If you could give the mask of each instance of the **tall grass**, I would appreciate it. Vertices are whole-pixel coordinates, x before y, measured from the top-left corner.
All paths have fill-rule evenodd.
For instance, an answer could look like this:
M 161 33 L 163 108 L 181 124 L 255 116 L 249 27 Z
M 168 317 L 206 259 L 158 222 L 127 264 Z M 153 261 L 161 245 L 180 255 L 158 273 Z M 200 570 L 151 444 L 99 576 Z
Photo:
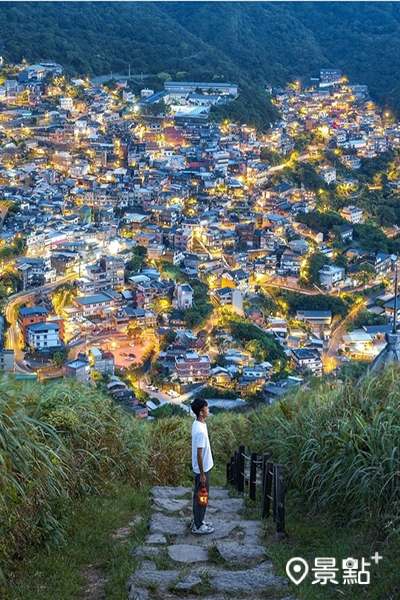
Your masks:
M 99 491 L 110 479 L 129 472 L 129 465 L 123 444 L 125 427 L 108 399 L 98 398 L 95 391 L 73 383 L 45 386 L 8 380 L 0 384 L 0 566 L 5 565 L 23 555 L 26 545 L 43 541 L 49 544 L 60 543 L 63 531 L 62 523 L 65 509 L 69 502 L 83 493 Z
M 0 385 L 0 573 L 7 571 L 12 563 L 22 557 L 27 546 L 38 543 L 59 544 L 63 537 L 63 521 L 72 501 L 86 494 L 102 494 L 113 481 L 127 481 L 138 488 L 150 485 L 174 485 L 190 481 L 191 463 L 191 419 L 176 417 L 149 422 L 139 422 L 119 408 L 108 398 L 91 387 L 85 387 L 73 380 L 42 386 L 36 383 L 6 379 Z M 244 433 L 245 421 L 242 417 L 228 417 L 225 421 L 220 419 L 211 423 L 215 443 L 214 454 L 217 463 L 224 464 L 229 454 L 248 433 Z
M 288 488 L 308 506 L 322 510 L 343 521 L 371 520 L 386 525 L 400 524 L 400 458 L 399 453 L 400 431 L 400 369 L 389 369 L 379 376 L 368 376 L 360 380 L 356 386 L 345 385 L 331 389 L 321 389 L 320 393 L 299 392 L 293 397 L 267 410 L 261 410 L 251 415 L 255 445 L 259 448 L 272 450 L 275 459 L 281 461 L 286 467 Z
M 147 422 L 136 421 L 98 391 L 73 381 L 51 384 L 47 386 L 9 379 L 0 383 L 0 565 L 4 576 L 8 575 L 14 562 L 23 556 L 28 544 L 57 544 L 62 540 L 64 519 L 73 501 L 87 494 L 102 494 L 114 482 L 126 482 L 138 488 L 150 485 L 176 485 L 190 481 L 190 439 L 191 419 L 178 417 Z M 272 407 L 262 407 L 249 414 L 220 414 L 209 420 L 208 424 L 215 463 L 223 468 L 232 452 L 242 442 L 259 451 L 271 451 L 274 459 L 285 464 L 288 490 L 309 509 L 322 510 L 343 521 L 373 519 L 389 532 L 400 528 L 399 450 L 400 430 L 400 369 L 389 369 L 378 377 L 368 376 L 353 387 L 346 385 L 332 389 L 324 388 L 307 393 L 303 391 Z

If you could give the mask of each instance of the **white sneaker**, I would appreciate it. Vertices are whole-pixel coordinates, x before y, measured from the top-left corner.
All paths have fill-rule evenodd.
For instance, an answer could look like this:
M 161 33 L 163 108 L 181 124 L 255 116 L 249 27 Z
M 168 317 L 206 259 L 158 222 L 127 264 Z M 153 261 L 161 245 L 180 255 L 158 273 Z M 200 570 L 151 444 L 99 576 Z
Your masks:
M 202 524 L 208 527 L 212 527 L 213 525 L 211 521 L 203 521 L 203 523 Z M 192 519 L 189 526 L 190 528 L 191 529 L 196 528 L 195 524 L 194 519 Z
M 198 528 L 194 526 L 191 530 L 192 533 L 198 535 L 210 534 L 214 532 L 214 528 L 206 525 L 204 523 L 199 527 Z

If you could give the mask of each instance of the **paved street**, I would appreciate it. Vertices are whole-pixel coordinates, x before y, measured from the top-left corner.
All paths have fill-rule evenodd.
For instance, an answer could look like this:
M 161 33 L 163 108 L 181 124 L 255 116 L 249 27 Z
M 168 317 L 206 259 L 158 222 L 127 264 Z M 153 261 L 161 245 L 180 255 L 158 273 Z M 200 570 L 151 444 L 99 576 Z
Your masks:
M 15 309 L 18 305 L 23 304 L 34 299 L 36 294 L 43 292 L 45 293 L 54 289 L 60 285 L 76 278 L 75 274 L 58 278 L 57 281 L 43 286 L 26 291 L 20 292 L 11 296 L 5 310 L 6 319 L 10 325 L 7 333 L 6 348 L 14 350 L 15 362 L 15 372 L 23 374 L 32 374 L 32 370 L 27 367 L 24 359 L 24 352 L 21 350 L 19 340 L 19 328 L 15 314 Z

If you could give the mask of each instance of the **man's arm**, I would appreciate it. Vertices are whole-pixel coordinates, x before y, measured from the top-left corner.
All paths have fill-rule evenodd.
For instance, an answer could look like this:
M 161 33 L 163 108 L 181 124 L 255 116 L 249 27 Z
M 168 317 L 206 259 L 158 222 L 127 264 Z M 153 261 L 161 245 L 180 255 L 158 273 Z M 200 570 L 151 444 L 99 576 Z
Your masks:
M 203 463 L 203 456 L 202 452 L 203 448 L 197 448 L 197 460 L 200 472 L 200 481 L 203 486 L 206 484 L 206 477 L 204 472 Z

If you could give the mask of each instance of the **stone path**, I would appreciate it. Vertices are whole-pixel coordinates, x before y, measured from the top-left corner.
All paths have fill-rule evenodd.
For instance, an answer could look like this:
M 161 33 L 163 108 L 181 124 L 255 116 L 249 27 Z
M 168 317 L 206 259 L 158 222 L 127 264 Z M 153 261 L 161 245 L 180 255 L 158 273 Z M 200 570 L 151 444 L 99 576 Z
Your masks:
M 287 579 L 274 575 L 272 563 L 266 559 L 265 548 L 259 544 L 261 525 L 259 521 L 243 520 L 239 513 L 244 507 L 243 499 L 229 498 L 229 492 L 222 488 L 211 487 L 206 519 L 212 521 L 215 531 L 211 534 L 196 537 L 190 531 L 189 526 L 192 515 L 192 489 L 182 487 L 154 487 L 151 491 L 153 502 L 153 510 L 145 545 L 132 549 L 132 556 L 138 558 L 136 571 L 128 580 L 130 600 L 169 600 L 173 599 L 198 600 L 296 600 L 289 595 Z

